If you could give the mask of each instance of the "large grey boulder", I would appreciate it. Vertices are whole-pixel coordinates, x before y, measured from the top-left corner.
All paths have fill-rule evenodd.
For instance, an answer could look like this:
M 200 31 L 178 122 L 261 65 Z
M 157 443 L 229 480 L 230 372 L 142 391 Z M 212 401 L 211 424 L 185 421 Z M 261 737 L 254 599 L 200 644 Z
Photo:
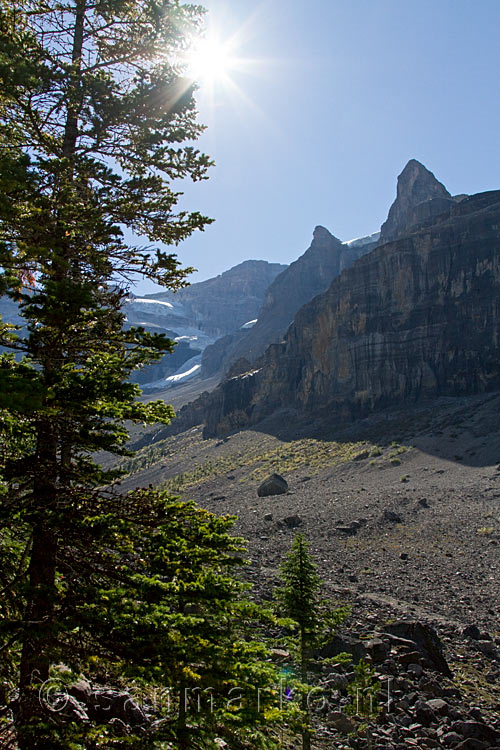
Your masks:
M 444 656 L 442 643 L 434 628 L 424 622 L 403 620 L 389 624 L 384 628 L 387 633 L 402 639 L 406 639 L 414 643 L 418 652 L 429 662 L 432 668 L 451 678 L 452 674 Z
M 331 658 L 343 653 L 347 653 L 352 655 L 353 662 L 357 664 L 362 659 L 366 659 L 367 654 L 367 650 L 363 642 L 356 638 L 346 635 L 340 635 L 336 634 L 328 642 L 321 647 L 317 654 L 323 658 Z
M 285 479 L 281 475 L 274 473 L 260 485 L 258 489 L 258 496 L 261 497 L 284 494 L 288 491 L 288 485 Z

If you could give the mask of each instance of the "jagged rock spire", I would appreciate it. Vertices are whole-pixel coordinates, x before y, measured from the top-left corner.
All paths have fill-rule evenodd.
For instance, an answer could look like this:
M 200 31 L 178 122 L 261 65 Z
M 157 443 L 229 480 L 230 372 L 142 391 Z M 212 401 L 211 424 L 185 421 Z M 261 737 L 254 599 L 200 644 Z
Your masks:
M 398 236 L 419 217 L 415 210 L 418 205 L 431 201 L 435 202 L 424 212 L 431 216 L 445 209 L 447 202 L 452 200 L 451 195 L 442 183 L 438 181 L 433 173 L 417 160 L 411 159 L 406 165 L 398 178 L 397 187 L 397 196 L 389 211 L 388 218 L 381 228 L 381 236 L 379 244 L 390 241 Z

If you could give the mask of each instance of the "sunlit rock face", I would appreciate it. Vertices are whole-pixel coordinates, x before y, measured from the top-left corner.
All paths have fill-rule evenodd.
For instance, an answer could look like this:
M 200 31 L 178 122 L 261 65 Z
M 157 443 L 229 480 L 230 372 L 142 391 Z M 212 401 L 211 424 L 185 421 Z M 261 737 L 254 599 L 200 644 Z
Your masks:
M 255 324 L 243 336 L 240 332 L 217 342 L 204 353 L 202 361 L 202 371 L 208 375 L 219 370 L 228 372 L 241 357 L 253 362 L 261 355 L 271 343 L 279 342 L 283 337 L 299 309 L 317 295 L 325 291 L 333 280 L 341 271 L 350 266 L 359 258 L 375 247 L 379 234 L 343 243 L 322 226 L 317 226 L 314 231 L 311 245 L 300 257 L 277 276 L 267 290 Z
M 278 408 L 291 407 L 311 413 L 329 414 L 333 421 L 350 420 L 384 407 L 439 395 L 460 395 L 500 388 L 500 191 L 494 191 L 447 203 L 445 211 L 411 227 L 407 235 L 381 245 L 336 278 L 325 292 L 300 309 L 283 342 L 269 347 L 264 355 L 245 372 L 222 383 L 205 406 L 206 434 L 219 434 L 258 422 Z

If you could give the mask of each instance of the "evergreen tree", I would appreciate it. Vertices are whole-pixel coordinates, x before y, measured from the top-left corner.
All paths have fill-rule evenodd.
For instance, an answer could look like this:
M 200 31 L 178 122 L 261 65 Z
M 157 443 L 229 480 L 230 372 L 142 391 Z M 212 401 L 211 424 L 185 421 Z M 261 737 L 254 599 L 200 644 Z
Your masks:
M 154 247 L 133 247 L 125 240 L 124 228 L 171 246 L 207 224 L 207 217 L 176 209 L 180 193 L 173 186 L 177 178 L 205 179 L 210 159 L 188 144 L 199 136 L 191 81 L 184 80 L 180 60 L 200 26 L 201 8 L 174 0 L 15 0 L 0 7 L 0 291 L 17 300 L 27 325 L 20 332 L 6 322 L 0 324 L 0 344 L 11 350 L 0 357 L 0 500 L 1 614 L 2 679 L 16 685 L 15 719 L 19 749 L 121 747 L 110 725 L 84 724 L 47 711 L 39 693 L 57 662 L 105 682 L 123 675 L 164 685 L 166 680 L 219 680 L 221 686 L 238 682 L 238 671 L 264 679 L 255 643 L 237 634 L 243 618 L 236 616 L 237 586 L 229 575 L 235 551 L 225 522 L 186 505 L 177 505 L 151 490 L 121 496 L 111 486 L 118 473 L 104 470 L 93 459 L 100 450 L 123 454 L 128 435 L 123 422 L 169 422 L 174 411 L 160 400 L 142 404 L 129 373 L 172 349 L 172 341 L 139 328 L 122 329 L 129 282 L 138 274 L 173 289 L 183 285 L 187 270 L 180 269 L 175 255 Z M 178 695 L 178 719 L 161 730 L 170 739 L 178 732 L 185 747 L 190 730 Z M 221 728 L 222 709 L 198 726 L 198 735 Z M 153 746 L 162 740 L 160 730 L 150 738 L 126 737 L 126 746 Z M 225 717 L 225 728 L 245 722 L 243 713 Z M 231 660 L 223 624 L 235 635 Z
M 352 701 L 348 709 L 348 713 L 362 717 L 372 719 L 376 716 L 380 709 L 378 698 L 380 690 L 380 682 L 376 675 L 376 671 L 369 661 L 361 659 L 354 668 L 355 678 L 348 686 L 348 692 Z
M 308 710 L 306 686 L 308 685 L 308 665 L 310 658 L 310 651 L 316 640 L 320 619 L 320 613 L 319 592 L 321 583 L 314 560 L 309 550 L 309 546 L 302 534 L 296 534 L 287 557 L 282 564 L 280 574 L 282 585 L 277 594 L 282 607 L 283 613 L 297 623 L 298 635 L 298 654 L 302 687 L 302 709 L 306 718 L 306 724 L 302 732 L 302 742 L 303 750 L 309 750 L 311 733 L 308 724 L 307 712 Z
M 308 714 L 308 704 L 309 666 L 314 648 L 319 646 L 330 637 L 338 626 L 347 618 L 349 611 L 347 607 L 341 607 L 331 610 L 321 601 L 320 592 L 322 583 L 317 571 L 317 566 L 310 551 L 309 544 L 302 534 L 296 534 L 289 552 L 280 569 L 281 586 L 275 592 L 282 614 L 291 619 L 297 631 L 297 652 L 300 674 L 301 706 L 304 717 L 304 724 L 302 730 L 302 742 L 303 750 L 309 750 L 311 742 L 310 720 Z

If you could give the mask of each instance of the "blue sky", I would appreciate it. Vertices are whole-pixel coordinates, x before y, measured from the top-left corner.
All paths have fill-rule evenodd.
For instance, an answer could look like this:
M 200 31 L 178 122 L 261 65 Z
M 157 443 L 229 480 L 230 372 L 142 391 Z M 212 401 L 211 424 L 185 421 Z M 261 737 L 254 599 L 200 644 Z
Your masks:
M 395 196 L 396 178 L 410 157 L 420 159 L 452 193 L 500 189 L 500 0 L 262 0 L 206 0 L 210 22 L 221 38 L 236 37 L 234 54 L 247 61 L 242 69 L 231 71 L 233 87 L 217 83 L 212 92 L 205 84 L 198 93 L 201 120 L 209 126 L 198 145 L 217 161 L 209 182 L 184 186 L 183 206 L 212 215 L 217 222 L 178 246 L 181 262 L 199 269 L 192 282 L 213 276 L 246 259 L 254 258 L 285 263 L 293 261 L 309 246 L 314 226 L 322 224 L 343 241 L 378 230 Z

